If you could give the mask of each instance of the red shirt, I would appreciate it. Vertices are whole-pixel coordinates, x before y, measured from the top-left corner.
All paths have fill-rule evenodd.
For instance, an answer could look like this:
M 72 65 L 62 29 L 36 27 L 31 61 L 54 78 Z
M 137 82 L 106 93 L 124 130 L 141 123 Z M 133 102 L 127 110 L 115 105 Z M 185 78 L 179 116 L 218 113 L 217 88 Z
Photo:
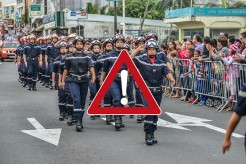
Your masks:
M 148 57 L 152 64 L 155 62 L 156 56 L 152 58 L 149 57 L 149 54 Z

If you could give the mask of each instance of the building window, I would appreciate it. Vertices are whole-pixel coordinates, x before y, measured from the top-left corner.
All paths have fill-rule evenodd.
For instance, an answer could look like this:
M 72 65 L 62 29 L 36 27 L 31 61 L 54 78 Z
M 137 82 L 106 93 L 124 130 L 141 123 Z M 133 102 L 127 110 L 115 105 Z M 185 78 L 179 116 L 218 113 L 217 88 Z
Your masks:
M 195 34 L 199 34 L 200 36 L 204 37 L 204 29 L 188 29 L 184 30 L 184 38 L 191 39 L 192 39 Z

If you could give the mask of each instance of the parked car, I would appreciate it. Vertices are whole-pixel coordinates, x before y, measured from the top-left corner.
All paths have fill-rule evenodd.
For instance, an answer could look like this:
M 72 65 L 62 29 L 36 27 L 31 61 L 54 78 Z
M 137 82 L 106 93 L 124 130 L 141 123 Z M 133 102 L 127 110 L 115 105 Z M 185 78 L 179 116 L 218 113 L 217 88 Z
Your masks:
M 19 46 L 19 43 L 16 41 L 11 42 L 5 41 L 4 41 L 2 45 L 2 48 L 0 50 L 0 54 L 1 60 L 3 63 L 4 59 L 15 59 L 15 55 L 17 47 Z

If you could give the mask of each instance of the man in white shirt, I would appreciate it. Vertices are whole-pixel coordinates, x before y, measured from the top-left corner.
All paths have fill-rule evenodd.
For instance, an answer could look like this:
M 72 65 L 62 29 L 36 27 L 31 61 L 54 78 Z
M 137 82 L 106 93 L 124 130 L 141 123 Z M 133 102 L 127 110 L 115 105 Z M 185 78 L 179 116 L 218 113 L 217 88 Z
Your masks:
M 12 42 L 13 40 L 13 38 L 10 33 L 8 37 L 7 36 L 7 41 Z

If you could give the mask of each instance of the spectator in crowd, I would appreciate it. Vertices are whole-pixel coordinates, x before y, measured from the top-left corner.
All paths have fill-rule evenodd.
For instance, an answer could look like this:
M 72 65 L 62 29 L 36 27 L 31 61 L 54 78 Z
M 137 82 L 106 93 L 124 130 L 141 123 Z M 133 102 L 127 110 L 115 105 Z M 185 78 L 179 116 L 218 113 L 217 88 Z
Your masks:
M 162 51 L 167 55 L 168 47 L 167 45 L 163 43 L 164 44 L 160 44 L 162 45 L 160 46 Z
M 226 79 L 225 77 L 226 81 L 227 91 L 229 97 L 228 98 L 229 105 L 228 108 L 224 109 L 227 111 L 231 111 L 233 107 L 233 101 L 236 97 L 237 81 L 237 80 L 239 76 L 239 70 L 238 65 L 234 65 L 235 61 L 234 62 L 233 55 L 234 57 L 237 51 L 238 51 L 239 47 L 238 48 L 239 43 L 235 43 L 231 45 L 230 44 L 229 53 L 227 57 L 226 57 L 224 53 L 220 53 L 222 60 L 226 67 L 226 75 L 225 73 Z
M 13 40 L 13 38 L 9 32 L 7 39 L 8 42 L 12 42 Z
M 203 48 L 202 41 L 202 37 L 199 35 L 197 34 L 193 36 L 193 42 L 195 50 L 198 50 L 202 53 L 200 54 L 203 54 Z

